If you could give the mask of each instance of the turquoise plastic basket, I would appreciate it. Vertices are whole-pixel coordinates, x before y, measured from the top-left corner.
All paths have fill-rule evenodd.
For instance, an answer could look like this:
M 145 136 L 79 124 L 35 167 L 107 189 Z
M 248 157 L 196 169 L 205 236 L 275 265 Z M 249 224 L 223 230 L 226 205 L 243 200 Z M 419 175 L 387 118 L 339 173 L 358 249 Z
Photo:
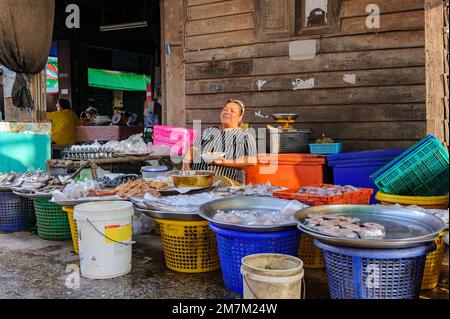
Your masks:
M 343 146 L 342 143 L 326 143 L 324 144 L 310 144 L 310 148 L 311 154 L 326 155 L 337 154 L 342 153 Z
M 409 196 L 439 196 L 447 194 L 449 189 L 449 156 L 447 151 L 438 139 L 432 135 L 430 135 L 407 150 L 371 176 L 376 186 L 384 193 L 389 194 Z

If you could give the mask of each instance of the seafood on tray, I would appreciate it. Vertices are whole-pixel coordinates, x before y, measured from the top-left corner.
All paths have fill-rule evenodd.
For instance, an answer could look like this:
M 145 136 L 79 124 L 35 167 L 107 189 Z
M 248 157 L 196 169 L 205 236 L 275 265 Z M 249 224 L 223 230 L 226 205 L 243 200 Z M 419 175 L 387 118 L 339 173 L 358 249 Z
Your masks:
M 320 196 L 324 196 L 329 197 L 342 195 L 356 192 L 361 191 L 357 188 L 349 185 L 344 186 L 336 185 L 323 185 L 325 186 L 309 187 L 302 187 L 298 192 L 298 194 L 307 195 Z
M 373 239 L 382 239 L 386 236 L 386 232 L 384 226 L 374 223 L 365 223 L 360 225 L 360 219 L 336 215 L 309 215 L 307 219 L 305 219 L 304 225 L 309 227 L 324 234 L 335 237 L 350 238 Z
M 29 193 L 37 192 L 44 193 L 50 193 L 55 190 L 61 190 L 63 187 L 62 183 L 56 178 L 48 175 L 42 170 L 38 170 L 35 172 L 29 170 L 25 173 L 19 174 L 18 173 L 0 174 L 0 186 L 9 187 L 14 190 L 18 192 Z
M 169 186 L 168 184 L 161 182 L 151 182 L 140 179 L 134 181 L 130 181 L 111 190 L 95 190 L 94 192 L 95 196 L 101 197 L 108 196 L 112 196 L 116 195 L 120 197 L 125 199 L 131 197 L 136 197 L 143 198 L 147 193 L 156 196 L 160 196 L 159 190 L 166 190 Z
M 266 210 L 256 209 L 232 210 L 225 211 L 221 210 L 217 211 L 213 218 L 214 220 L 226 223 L 250 226 L 274 226 L 292 224 L 296 222 L 294 216 L 297 211 L 307 207 L 308 206 L 297 201 L 289 201 L 286 205 L 279 210 Z
M 271 185 L 270 183 L 266 184 L 251 185 L 241 186 L 234 186 L 217 189 L 215 193 L 227 195 L 229 194 L 233 195 L 256 196 L 272 196 L 276 192 L 283 190 L 286 190 L 286 188 Z

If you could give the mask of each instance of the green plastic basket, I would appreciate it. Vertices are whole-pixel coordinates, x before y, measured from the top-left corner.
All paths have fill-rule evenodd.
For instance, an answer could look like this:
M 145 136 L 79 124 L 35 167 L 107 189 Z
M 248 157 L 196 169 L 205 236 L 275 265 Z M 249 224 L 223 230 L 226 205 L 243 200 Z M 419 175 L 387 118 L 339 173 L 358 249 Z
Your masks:
M 38 236 L 46 240 L 71 240 L 71 234 L 69 220 L 66 212 L 64 212 L 60 206 L 50 202 L 48 199 L 33 199 L 37 223 Z
M 371 176 L 375 184 L 383 193 L 388 194 L 408 196 L 440 196 L 449 193 L 449 156 L 447 151 L 438 139 L 432 135 L 430 135 L 403 153 Z

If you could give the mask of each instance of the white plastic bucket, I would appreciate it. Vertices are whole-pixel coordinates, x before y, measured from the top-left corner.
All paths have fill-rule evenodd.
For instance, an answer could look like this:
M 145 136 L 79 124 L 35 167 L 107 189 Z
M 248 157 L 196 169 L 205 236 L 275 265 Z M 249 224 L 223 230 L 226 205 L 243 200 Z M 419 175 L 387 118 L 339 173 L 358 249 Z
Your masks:
M 91 279 L 107 279 L 122 276 L 127 274 L 131 271 L 132 263 L 132 217 L 134 214 L 133 204 L 129 202 L 119 201 L 113 201 L 109 202 L 95 202 L 83 204 L 76 206 L 74 210 L 74 218 L 77 222 L 78 232 L 80 263 L 81 273 L 83 277 Z
M 298 258 L 286 255 L 276 254 L 257 254 L 244 257 L 242 261 L 241 273 L 243 277 L 244 295 L 244 299 L 300 299 L 304 298 L 304 283 L 303 285 L 304 273 L 303 262 Z

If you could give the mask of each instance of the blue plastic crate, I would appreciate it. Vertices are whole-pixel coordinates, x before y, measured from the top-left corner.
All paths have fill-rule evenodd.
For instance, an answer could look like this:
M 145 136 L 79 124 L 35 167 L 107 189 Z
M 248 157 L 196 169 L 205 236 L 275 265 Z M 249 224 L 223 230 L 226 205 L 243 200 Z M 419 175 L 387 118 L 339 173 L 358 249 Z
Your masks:
M 412 248 L 383 250 L 379 249 L 358 249 L 332 246 L 315 240 L 315 245 L 323 250 L 331 299 L 414 299 L 419 297 L 427 254 L 437 249 L 435 243 Z
M 370 176 L 372 174 L 385 165 L 397 156 L 401 154 L 405 150 L 375 150 L 372 151 L 345 153 L 334 155 L 327 156 L 328 162 L 328 166 L 333 168 L 334 184 L 339 185 L 352 185 L 356 187 L 369 188 L 374 189 L 374 193 L 371 199 L 371 204 L 375 204 L 380 203 L 375 199 L 377 188 Z
M 10 192 L 0 192 L 0 231 L 9 232 L 15 232 L 20 231 L 27 230 L 35 226 L 36 222 L 33 205 L 32 201 L 28 199 L 20 197 Z
M 266 253 L 273 253 L 284 254 L 293 256 L 297 256 L 300 240 L 301 231 L 297 230 L 284 231 L 268 233 L 255 233 L 235 231 L 222 228 L 214 224 L 210 224 L 210 228 L 216 233 L 220 262 L 224 281 L 227 288 L 236 293 L 243 295 L 243 278 L 241 274 L 242 259 L 247 256 L 255 254 Z
M 404 152 L 380 169 L 374 173 L 371 177 L 378 189 L 387 194 L 410 196 L 439 196 L 448 194 L 449 184 L 449 155 L 447 151 L 440 141 L 432 135 L 425 138 Z
M 342 153 L 343 147 L 342 143 L 325 143 L 323 144 L 309 144 L 310 148 L 311 154 L 325 155 L 336 154 Z

